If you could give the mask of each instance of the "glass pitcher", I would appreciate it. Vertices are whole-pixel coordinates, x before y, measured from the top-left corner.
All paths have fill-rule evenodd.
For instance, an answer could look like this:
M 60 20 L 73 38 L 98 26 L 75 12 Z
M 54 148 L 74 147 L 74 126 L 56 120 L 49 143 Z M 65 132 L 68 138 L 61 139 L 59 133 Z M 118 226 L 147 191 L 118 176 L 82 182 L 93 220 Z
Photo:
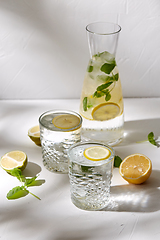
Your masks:
M 119 34 L 121 30 L 120 26 L 113 23 L 100 22 L 87 25 L 86 29 L 88 40 L 90 55 L 90 59 L 87 68 L 83 84 L 80 103 L 80 113 L 83 118 L 82 137 L 86 140 L 91 140 L 89 139 L 106 142 L 111 145 L 114 145 L 118 143 L 122 140 L 123 136 L 124 114 L 123 99 L 121 83 L 118 69 L 115 58 L 116 53 Z

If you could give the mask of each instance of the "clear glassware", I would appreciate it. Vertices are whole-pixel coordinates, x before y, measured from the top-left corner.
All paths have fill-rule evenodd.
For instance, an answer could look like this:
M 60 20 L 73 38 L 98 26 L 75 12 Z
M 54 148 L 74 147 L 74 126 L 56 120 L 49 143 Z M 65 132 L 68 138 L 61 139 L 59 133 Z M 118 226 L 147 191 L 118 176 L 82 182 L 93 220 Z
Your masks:
M 121 83 L 118 69 L 115 58 L 116 53 L 119 34 L 121 30 L 120 26 L 113 23 L 99 22 L 87 25 L 86 30 L 88 39 L 90 55 L 90 59 L 87 68 L 83 84 L 80 103 L 80 113 L 83 118 L 83 122 L 82 135 L 84 139 L 89 140 L 89 139 L 93 140 L 102 141 L 110 145 L 114 145 L 121 141 L 123 137 L 124 114 L 123 99 Z
M 81 139 L 81 133 L 80 135 L 81 130 L 82 120 L 81 116 L 77 113 L 72 111 L 64 110 L 51 110 L 53 111 L 48 111 L 42 114 L 39 119 L 40 131 L 40 135 L 42 151 L 43 164 L 49 171 L 53 172 L 64 173 L 68 173 L 68 161 L 67 152 L 71 145 L 80 141 Z M 68 118 L 69 115 L 69 120 Z
M 82 142 L 75 144 L 70 148 L 68 152 L 69 164 L 69 173 L 70 185 L 71 199 L 74 205 L 81 209 L 88 210 L 97 210 L 102 209 L 108 205 L 110 197 L 110 187 L 112 175 L 113 166 L 114 158 L 114 149 L 109 146 L 105 144 L 94 142 L 86 141 L 88 142 Z M 87 148 L 94 147 L 100 146 L 106 148 L 110 152 L 110 156 L 104 160 L 98 161 L 93 161 L 86 158 L 84 152 Z

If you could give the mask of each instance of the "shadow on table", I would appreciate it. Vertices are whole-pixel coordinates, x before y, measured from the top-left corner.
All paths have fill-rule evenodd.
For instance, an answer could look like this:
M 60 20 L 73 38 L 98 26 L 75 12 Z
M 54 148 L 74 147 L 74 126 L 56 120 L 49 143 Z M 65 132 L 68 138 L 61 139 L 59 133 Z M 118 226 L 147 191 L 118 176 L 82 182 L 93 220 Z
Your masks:
M 33 177 L 40 173 L 41 171 L 41 167 L 37 164 L 32 162 L 28 162 L 27 165 L 26 169 L 23 171 L 24 176 L 27 177 Z
M 124 138 L 122 142 L 117 146 L 120 146 L 127 145 L 135 143 L 138 141 L 140 141 L 147 140 L 148 136 L 148 134 L 153 131 L 156 137 L 160 136 L 160 118 L 157 119 L 151 119 L 141 120 L 129 121 L 124 123 Z
M 160 210 L 160 171 L 156 170 L 153 170 L 149 180 L 144 183 L 140 185 L 129 184 L 116 186 L 111 187 L 111 200 L 108 206 L 102 211 L 116 211 L 123 212 L 121 211 L 132 212 L 154 212 Z

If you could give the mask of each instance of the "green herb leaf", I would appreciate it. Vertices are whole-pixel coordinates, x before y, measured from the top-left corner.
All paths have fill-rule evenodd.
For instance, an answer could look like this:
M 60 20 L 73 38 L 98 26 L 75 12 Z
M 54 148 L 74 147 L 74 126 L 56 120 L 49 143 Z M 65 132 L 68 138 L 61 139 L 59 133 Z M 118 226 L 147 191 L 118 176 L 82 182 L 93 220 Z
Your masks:
M 114 167 L 115 167 L 119 168 L 120 164 L 121 164 L 122 160 L 119 156 L 115 156 L 114 159 Z
M 16 168 L 15 168 L 11 170 L 10 169 L 10 173 L 11 175 L 16 177 L 19 181 L 23 182 L 24 180 L 24 176 L 22 175 L 22 171 L 20 169 Z
M 105 95 L 106 94 L 102 91 L 94 91 L 96 92 L 92 95 L 95 97 L 99 98 Z
M 109 101 L 111 99 L 111 95 L 109 91 L 106 93 L 105 100 L 105 101 Z
M 90 172 L 91 174 L 92 170 L 92 167 L 86 166 L 81 166 L 81 170 L 84 172 Z
M 110 74 L 112 70 L 113 70 L 116 65 L 115 63 L 109 64 L 110 63 L 106 63 L 102 65 L 100 70 L 105 73 L 108 74 Z
M 83 102 L 83 110 L 86 111 L 87 111 L 87 97 L 84 97 Z
M 30 178 L 26 178 L 25 181 L 24 185 L 27 187 L 32 186 L 34 186 L 34 183 L 36 179 L 38 176 L 37 176 Z
M 156 146 L 158 146 L 156 142 L 154 137 L 154 133 L 152 132 L 151 131 L 148 135 L 148 141 L 152 144 Z
M 101 91 L 109 87 L 113 82 L 108 82 L 106 83 L 101 85 L 97 87 L 97 91 Z
M 93 66 L 91 65 L 89 65 L 87 69 L 88 72 L 92 72 L 93 70 Z
M 117 74 L 113 75 L 113 80 L 118 81 L 119 76 L 118 72 Z
M 23 187 L 25 186 L 19 187 L 21 186 L 16 186 L 18 187 L 15 187 L 11 190 L 9 191 L 7 195 L 7 199 L 10 200 L 17 199 L 25 196 L 30 192 L 25 188 Z

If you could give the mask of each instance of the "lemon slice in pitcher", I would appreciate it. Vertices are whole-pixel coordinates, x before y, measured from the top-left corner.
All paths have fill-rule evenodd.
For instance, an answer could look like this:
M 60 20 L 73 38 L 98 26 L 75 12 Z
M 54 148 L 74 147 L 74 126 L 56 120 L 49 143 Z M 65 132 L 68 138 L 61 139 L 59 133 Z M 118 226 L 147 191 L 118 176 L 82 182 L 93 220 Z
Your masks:
M 100 146 L 92 146 L 94 147 L 90 147 L 86 149 L 85 148 L 84 155 L 85 157 L 90 160 L 95 161 L 99 161 L 107 159 L 111 154 L 111 153 L 107 148 Z
M 77 128 L 81 127 L 79 126 L 80 120 L 78 117 L 72 114 L 61 114 L 63 115 L 56 116 L 52 121 L 53 124 L 56 128 L 65 129 L 65 130 L 75 128 L 77 125 Z
M 115 118 L 120 112 L 120 108 L 117 104 L 113 103 L 103 103 L 99 105 L 94 108 L 92 112 L 92 116 L 94 120 L 101 121 L 109 120 Z

